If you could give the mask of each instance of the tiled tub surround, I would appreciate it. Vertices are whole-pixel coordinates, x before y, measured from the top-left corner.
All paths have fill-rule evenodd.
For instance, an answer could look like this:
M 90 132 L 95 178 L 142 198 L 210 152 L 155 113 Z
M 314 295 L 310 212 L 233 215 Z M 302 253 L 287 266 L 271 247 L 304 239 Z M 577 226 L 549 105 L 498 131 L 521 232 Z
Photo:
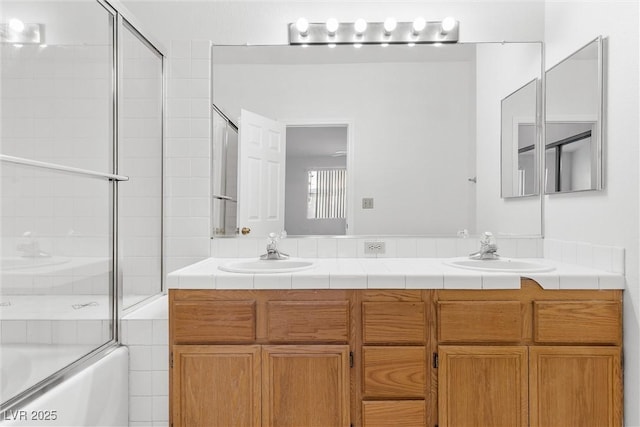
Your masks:
M 129 427 L 168 427 L 168 340 L 168 300 L 167 296 L 162 296 L 127 315 L 121 320 L 121 342 L 129 348 Z
M 210 258 L 168 274 L 168 288 L 179 289 L 396 289 L 519 289 L 521 275 L 537 281 L 544 289 L 624 289 L 625 280 L 623 274 L 604 271 L 540 258 L 522 259 L 556 267 L 553 271 L 542 273 L 529 273 L 525 274 L 481 271 L 456 268 L 445 264 L 451 258 L 395 258 L 375 259 L 353 258 L 325 259 L 315 258 L 313 268 L 292 273 L 264 274 L 253 274 L 231 273 L 220 270 L 218 266 L 240 260 L 237 258 Z

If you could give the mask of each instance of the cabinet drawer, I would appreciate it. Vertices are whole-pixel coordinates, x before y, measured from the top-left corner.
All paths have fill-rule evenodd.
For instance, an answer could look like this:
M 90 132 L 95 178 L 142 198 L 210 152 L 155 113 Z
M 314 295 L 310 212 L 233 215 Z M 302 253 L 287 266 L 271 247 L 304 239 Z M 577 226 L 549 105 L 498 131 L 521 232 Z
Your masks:
M 363 347 L 363 393 L 365 398 L 424 398 L 425 394 L 426 370 L 425 347 L 375 347 Z
M 267 329 L 268 339 L 273 342 L 324 342 L 347 343 L 349 336 L 349 301 L 272 301 L 267 303 Z
M 518 301 L 444 301 L 438 303 L 438 339 L 440 343 L 461 342 L 520 342 L 522 338 L 522 304 Z
M 534 338 L 536 342 L 545 343 L 568 343 L 619 344 L 621 340 L 621 303 L 614 301 L 578 301 L 572 302 L 550 301 L 539 301 L 534 303 Z
M 177 344 L 211 343 L 220 342 L 251 342 L 256 340 L 256 306 L 255 301 L 174 301 L 172 309 L 173 342 Z
M 406 344 L 410 343 L 421 344 L 425 343 L 425 306 L 423 302 L 364 302 L 362 307 L 363 313 L 363 342 L 366 344 L 378 344 L 382 343 L 401 344 Z
M 363 422 L 363 426 L 368 427 L 386 427 L 390 426 L 399 427 L 409 427 L 422 426 L 426 425 L 426 420 L 425 401 L 366 401 L 362 403 Z

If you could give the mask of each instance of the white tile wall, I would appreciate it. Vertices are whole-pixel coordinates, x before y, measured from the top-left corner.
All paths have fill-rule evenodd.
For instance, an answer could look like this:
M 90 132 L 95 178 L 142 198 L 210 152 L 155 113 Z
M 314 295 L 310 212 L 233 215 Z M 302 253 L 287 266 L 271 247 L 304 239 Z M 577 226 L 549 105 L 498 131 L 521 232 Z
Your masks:
M 166 192 L 167 200 L 165 217 L 166 221 L 166 270 L 171 271 L 210 256 L 210 250 L 210 174 L 209 169 L 210 147 L 210 41 L 197 41 L 175 40 L 170 43 L 168 59 L 166 145 Z
M 124 317 L 121 322 L 122 334 L 122 343 L 129 347 L 129 414 L 130 426 L 160 426 L 167 427 L 169 418 L 168 407 L 169 360 L 168 341 L 168 298 L 164 296 Z
M 302 238 L 290 237 L 280 241 L 279 246 L 280 250 L 292 256 L 307 258 L 368 258 L 377 256 L 364 253 L 365 242 L 372 241 L 385 242 L 385 254 L 380 254 L 376 257 L 422 258 L 466 256 L 479 249 L 479 240 L 475 238 L 463 239 L 459 238 L 405 237 L 377 237 L 373 236 L 368 238 L 352 237 L 341 238 L 311 237 Z M 211 240 L 211 256 L 225 258 L 258 256 L 266 251 L 266 239 L 262 238 L 243 237 L 241 238 L 220 238 Z M 497 238 L 499 253 L 503 256 L 525 258 L 533 258 L 542 257 L 542 239 L 534 237 L 530 238 Z
M 165 153 L 166 239 L 166 270 L 171 271 L 210 256 L 210 187 L 209 168 L 210 146 L 210 41 L 185 41 L 177 40 L 171 42 L 168 58 L 166 145 Z M 167 297 L 151 302 L 150 306 L 160 306 L 158 310 L 143 309 L 132 313 L 122 321 L 123 343 L 130 348 L 130 427 L 168 426 L 168 334 Z M 257 241 L 248 241 L 238 245 L 238 240 L 234 239 L 228 250 L 239 256 L 257 252 Z
M 576 264 L 584 267 L 588 267 L 618 274 L 625 274 L 625 252 L 624 248 L 591 244 L 592 243 L 580 242 L 564 241 L 552 239 L 544 239 L 544 257 L 550 259 L 571 264 Z

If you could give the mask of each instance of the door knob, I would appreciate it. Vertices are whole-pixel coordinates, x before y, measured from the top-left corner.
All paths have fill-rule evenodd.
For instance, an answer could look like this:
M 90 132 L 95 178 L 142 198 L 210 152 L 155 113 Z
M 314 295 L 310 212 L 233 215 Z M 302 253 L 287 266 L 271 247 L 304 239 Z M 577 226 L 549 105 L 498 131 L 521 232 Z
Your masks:
M 243 227 L 241 230 L 242 235 L 246 235 L 250 233 L 251 231 L 251 229 L 247 227 Z

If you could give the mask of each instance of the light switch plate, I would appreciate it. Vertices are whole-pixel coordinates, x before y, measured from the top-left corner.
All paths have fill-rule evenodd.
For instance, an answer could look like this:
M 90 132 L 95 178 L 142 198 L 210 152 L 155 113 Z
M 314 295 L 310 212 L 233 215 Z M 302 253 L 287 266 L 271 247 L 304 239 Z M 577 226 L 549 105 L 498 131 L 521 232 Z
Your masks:
M 362 209 L 373 209 L 374 205 L 374 199 L 372 198 L 362 198 Z

